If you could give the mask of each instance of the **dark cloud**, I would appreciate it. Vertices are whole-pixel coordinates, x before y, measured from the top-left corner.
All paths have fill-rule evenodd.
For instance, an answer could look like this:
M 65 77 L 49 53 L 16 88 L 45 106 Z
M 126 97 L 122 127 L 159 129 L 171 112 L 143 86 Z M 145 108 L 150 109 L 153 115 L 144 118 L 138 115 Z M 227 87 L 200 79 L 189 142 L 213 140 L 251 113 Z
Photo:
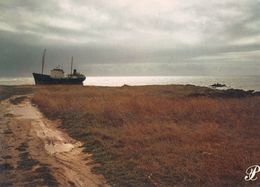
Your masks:
M 0 5 L 0 76 L 29 76 L 32 71 L 37 71 L 40 66 L 41 54 L 44 48 L 48 49 L 46 60 L 49 68 L 61 63 L 65 68 L 69 68 L 69 62 L 70 56 L 74 56 L 78 67 L 90 75 L 170 75 L 183 74 L 187 75 L 198 74 L 230 74 L 230 68 L 241 74 L 259 74 L 260 54 L 260 0 L 228 0 L 224 1 L 192 0 L 185 1 L 177 0 L 167 0 L 161 1 L 155 0 L 132 1 L 128 0 L 102 1 L 86 0 L 63 0 L 59 1 L 51 0 L 42 1 L 28 0 L 1 0 Z

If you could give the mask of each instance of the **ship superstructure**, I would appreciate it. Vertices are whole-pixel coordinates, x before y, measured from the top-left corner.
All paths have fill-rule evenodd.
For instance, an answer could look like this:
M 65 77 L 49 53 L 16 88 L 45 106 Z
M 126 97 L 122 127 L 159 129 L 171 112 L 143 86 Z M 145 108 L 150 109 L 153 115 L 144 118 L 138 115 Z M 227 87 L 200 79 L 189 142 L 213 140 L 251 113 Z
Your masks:
M 66 75 L 65 74 L 64 70 L 59 67 L 55 68 L 51 70 L 50 75 L 44 74 L 45 58 L 46 52 L 46 48 L 43 53 L 42 60 L 42 72 L 40 73 L 33 73 L 33 75 L 35 82 L 36 85 L 40 85 L 57 84 L 74 84 L 83 85 L 83 81 L 86 79 L 85 75 L 82 74 L 76 71 L 78 70 L 74 69 L 73 68 L 73 58 L 72 56 L 71 63 L 71 70 L 70 74 Z

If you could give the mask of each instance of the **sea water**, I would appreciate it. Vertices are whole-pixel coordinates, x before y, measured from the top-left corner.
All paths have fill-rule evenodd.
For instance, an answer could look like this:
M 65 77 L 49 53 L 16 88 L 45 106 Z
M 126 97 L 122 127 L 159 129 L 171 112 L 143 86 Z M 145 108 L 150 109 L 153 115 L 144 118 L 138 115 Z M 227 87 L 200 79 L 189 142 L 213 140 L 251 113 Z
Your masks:
M 98 77 L 87 77 L 83 84 L 86 86 L 120 86 L 127 85 L 131 86 L 138 85 L 158 85 L 181 84 L 190 84 L 200 86 L 209 86 L 215 83 L 219 83 L 227 85 L 228 88 L 232 88 L 248 90 L 253 90 L 260 91 L 260 76 L 250 76 L 228 77 L 204 76 L 127 76 L 129 77 L 116 76 L 104 77 L 100 76 Z M 0 85 L 34 85 L 34 80 L 30 77 L 23 78 L 0 78 Z

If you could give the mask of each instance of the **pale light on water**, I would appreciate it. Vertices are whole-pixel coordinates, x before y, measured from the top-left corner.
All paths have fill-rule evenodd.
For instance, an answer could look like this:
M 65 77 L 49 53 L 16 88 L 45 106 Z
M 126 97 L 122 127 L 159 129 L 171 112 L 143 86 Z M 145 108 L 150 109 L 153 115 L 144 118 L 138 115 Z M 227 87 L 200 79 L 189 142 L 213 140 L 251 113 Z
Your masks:
M 18 77 L 16 78 L 0 78 L 0 85 L 34 85 L 34 81 L 33 78 L 29 77 Z
M 152 76 L 124 77 L 120 77 L 117 76 L 113 77 L 88 77 L 84 82 L 84 86 L 117 86 L 128 85 L 132 86 L 137 85 L 156 85 L 179 84 L 189 84 L 201 86 L 209 86 L 216 83 L 226 84 L 229 88 L 233 88 L 249 90 L 253 90 L 260 91 L 260 76 L 252 76 L 232 77 L 228 77 L 194 76 Z M 33 78 L 0 78 L 0 85 L 33 85 L 34 83 Z
M 260 76 L 255 76 L 233 77 L 221 77 L 199 76 L 151 76 L 149 77 L 88 77 L 84 84 L 85 85 L 108 86 L 120 86 L 124 85 L 124 84 L 133 86 L 134 85 L 156 85 L 179 84 L 189 84 L 201 86 L 209 86 L 215 83 L 219 83 L 226 84 L 228 87 L 233 88 L 249 90 L 255 90 L 259 91 L 260 89 Z

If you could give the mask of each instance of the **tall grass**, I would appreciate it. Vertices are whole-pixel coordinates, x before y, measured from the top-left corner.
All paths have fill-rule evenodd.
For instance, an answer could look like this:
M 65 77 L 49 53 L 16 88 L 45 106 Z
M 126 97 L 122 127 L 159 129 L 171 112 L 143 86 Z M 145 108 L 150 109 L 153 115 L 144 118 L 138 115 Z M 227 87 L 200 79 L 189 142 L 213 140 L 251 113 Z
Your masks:
M 33 100 L 48 117 L 62 120 L 62 127 L 73 137 L 84 142 L 86 151 L 94 152 L 94 159 L 101 165 L 94 170 L 103 174 L 111 184 L 122 186 L 172 186 L 176 185 L 209 186 L 242 186 L 246 184 L 243 180 L 246 168 L 260 162 L 260 97 L 231 98 L 227 99 L 203 97 L 190 97 L 191 93 L 205 92 L 209 89 L 190 86 L 159 86 L 137 87 L 108 88 L 96 87 L 59 87 L 44 87 L 34 94 Z

